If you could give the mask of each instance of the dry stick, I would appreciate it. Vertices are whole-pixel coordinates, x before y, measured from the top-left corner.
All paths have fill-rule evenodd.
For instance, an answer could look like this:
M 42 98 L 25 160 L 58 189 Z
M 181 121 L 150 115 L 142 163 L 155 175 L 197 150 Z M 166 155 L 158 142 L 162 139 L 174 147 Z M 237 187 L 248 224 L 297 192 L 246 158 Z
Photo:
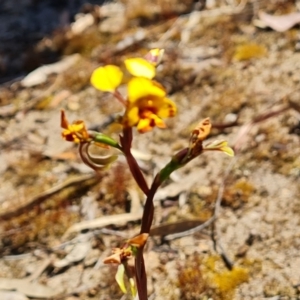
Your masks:
M 278 109 L 273 111 L 268 111 L 260 115 L 253 119 L 253 121 L 248 124 L 244 125 L 244 128 L 241 128 L 240 132 L 238 135 L 237 141 L 234 147 L 236 153 L 240 148 L 241 138 L 247 134 L 255 124 L 262 122 L 268 119 L 278 115 L 292 108 L 298 110 L 294 107 L 293 102 L 289 101 L 288 105 L 284 105 Z M 216 222 L 212 222 L 213 226 L 212 227 L 212 234 L 211 234 L 214 245 L 215 251 L 219 253 L 225 264 L 228 269 L 232 270 L 233 266 L 233 262 L 229 259 L 224 250 L 220 242 L 220 235 L 218 230 L 216 226 Z M 225 177 L 219 190 L 218 197 L 215 208 L 214 217 L 214 221 L 216 220 L 219 214 L 219 209 L 220 211 L 222 197 L 225 185 L 225 181 L 228 176 L 231 169 L 235 160 L 232 160 L 227 169 L 225 175 Z
M 216 202 L 214 212 L 214 221 L 217 219 L 219 214 L 222 200 L 222 197 L 224 192 L 226 181 L 237 159 L 237 156 L 235 156 L 227 167 L 224 174 L 223 179 L 220 185 Z M 221 252 L 221 256 L 227 257 L 224 251 L 222 251 L 222 250 L 222 246 L 221 248 L 222 254 Z M 225 261 L 229 261 L 228 259 Z
M 224 192 L 226 181 L 237 159 L 237 156 L 235 156 L 227 167 L 224 174 L 223 179 L 220 185 L 216 202 L 214 210 L 214 213 L 213 217 L 214 219 L 212 223 L 212 230 L 211 235 L 214 246 L 215 251 L 220 254 L 220 255 L 224 262 L 226 266 L 229 270 L 232 270 L 233 266 L 233 264 L 226 254 L 219 240 L 219 237 L 218 232 L 216 228 L 216 221 L 219 215 L 222 199 L 223 194 Z M 219 247 L 219 252 L 218 250 Z
M 217 197 L 213 216 L 202 224 L 189 230 L 178 233 L 167 235 L 164 240 L 171 240 L 194 234 L 195 233 L 204 229 L 211 225 L 217 218 L 219 213 L 221 202 L 225 186 L 225 183 L 228 176 L 237 158 L 236 159 L 236 155 L 231 161 L 226 170 L 219 188 Z
M 243 126 L 248 126 L 248 129 L 241 133 L 244 135 L 249 131 L 252 126 L 253 125 L 274 116 L 281 114 L 281 113 L 290 109 L 294 109 L 296 111 L 300 113 L 300 105 L 289 99 L 285 102 L 288 102 L 280 108 L 274 111 L 272 111 L 272 107 L 277 103 L 283 101 L 289 97 L 289 96 L 298 91 L 299 91 L 299 88 L 293 90 L 280 99 L 274 103 L 269 108 L 265 110 L 266 112 L 260 115 L 253 119 L 250 123 L 246 124 Z M 243 125 L 238 121 L 239 117 L 239 115 L 238 115 L 236 120 L 232 122 L 228 123 L 216 123 L 212 124 L 212 127 L 221 130 L 232 127 L 239 126 Z
M 26 211 L 27 211 L 36 205 L 40 204 L 51 196 L 57 193 L 63 189 L 89 180 L 95 179 L 94 182 L 97 183 L 96 178 L 97 180 L 97 176 L 94 175 L 96 174 L 89 174 L 87 175 L 77 176 L 77 177 L 69 179 L 64 182 L 53 187 L 44 192 L 43 192 L 36 196 L 32 198 L 26 202 L 11 210 L 3 212 L 0 213 L 0 221 L 2 221 L 10 219 L 14 217 L 18 216 Z
M 268 111 L 260 115 L 253 119 L 253 121 L 248 124 L 244 125 L 239 134 L 237 140 L 234 147 L 236 153 L 239 149 L 240 139 L 238 138 L 244 136 L 250 131 L 254 124 L 256 124 L 278 115 L 286 111 L 291 108 L 289 104 L 280 108 L 275 111 Z M 233 266 L 233 262 L 230 260 L 220 242 L 219 232 L 216 226 L 216 222 L 212 222 L 212 230 L 211 235 L 214 246 L 215 252 L 219 253 L 225 264 L 228 269 L 232 270 Z M 225 176 L 222 183 L 222 189 L 219 189 L 218 197 L 216 202 L 214 214 L 216 220 L 219 214 L 220 207 L 221 205 L 221 201 L 225 185 L 225 181 L 229 174 L 233 166 L 234 160 L 232 160 L 227 169 L 225 173 Z
M 214 249 L 221 257 L 225 265 L 230 271 L 233 269 L 234 265 L 232 261 L 230 260 L 225 252 L 223 247 L 220 242 L 218 236 L 218 232 L 216 227 L 216 223 L 215 221 L 212 225 L 211 238 L 213 242 L 214 248 Z
M 278 115 L 294 107 L 290 103 L 287 105 L 285 105 L 275 111 L 268 111 L 260 115 L 253 119 L 253 121 L 248 124 L 244 125 L 244 128 L 241 128 L 241 131 L 238 137 L 242 137 L 246 135 L 250 131 L 254 124 L 256 124 Z M 216 226 L 216 222 L 212 222 L 212 228 L 211 237 L 213 242 L 215 251 L 220 254 L 221 257 L 226 266 L 230 270 L 232 270 L 234 265 L 227 255 L 220 241 L 219 235 L 219 231 Z M 224 179 L 223 181 L 222 186 L 222 193 L 218 195 L 218 200 L 216 203 L 214 216 L 218 217 L 219 212 L 221 204 L 221 201 L 225 185 Z M 239 146 L 241 143 L 240 139 L 237 139 L 234 148 L 236 153 L 239 150 Z M 233 165 L 230 164 L 229 167 L 230 167 L 225 174 L 225 179 L 227 178 L 231 169 Z M 220 193 L 220 188 L 219 191 Z

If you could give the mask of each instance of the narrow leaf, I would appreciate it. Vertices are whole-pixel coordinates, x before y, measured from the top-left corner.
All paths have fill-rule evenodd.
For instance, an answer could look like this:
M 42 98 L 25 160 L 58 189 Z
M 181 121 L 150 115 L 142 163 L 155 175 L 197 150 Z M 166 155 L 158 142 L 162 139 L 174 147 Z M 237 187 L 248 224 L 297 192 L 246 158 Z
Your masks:
M 118 149 L 121 150 L 121 148 L 117 141 L 116 141 L 110 137 L 105 135 L 101 133 L 91 132 L 92 137 L 94 142 L 104 144 Z
M 118 267 L 118 268 L 115 278 L 120 288 L 125 295 L 127 291 L 124 281 L 124 278 L 125 268 L 123 264 L 120 264 Z

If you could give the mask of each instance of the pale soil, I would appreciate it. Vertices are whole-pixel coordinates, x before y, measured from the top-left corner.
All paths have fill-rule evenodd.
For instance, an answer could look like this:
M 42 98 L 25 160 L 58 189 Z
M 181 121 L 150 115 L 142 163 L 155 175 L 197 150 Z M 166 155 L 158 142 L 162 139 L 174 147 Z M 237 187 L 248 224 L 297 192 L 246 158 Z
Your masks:
M 134 200 L 130 189 L 136 189 L 123 158 L 96 180 L 92 178 L 64 188 L 39 200 L 37 204 L 27 208 L 26 204 L 42 193 L 75 177 L 93 173 L 79 161 L 75 147 L 60 138 L 59 109 L 65 109 L 69 120 L 84 119 L 89 126 L 102 126 L 104 132 L 118 138 L 119 126 L 105 123 L 109 117 L 123 110 L 112 96 L 95 91 L 88 82 L 92 70 L 100 63 L 120 63 L 124 57 L 144 54 L 148 48 L 157 47 L 166 48 L 165 60 L 158 70 L 158 80 L 166 86 L 178 107 L 178 115 L 167 122 L 168 128 L 141 135 L 135 134 L 134 148 L 149 157 L 139 160 L 150 183 L 155 173 L 169 161 L 171 155 L 187 145 L 190 132 L 200 119 L 210 117 L 213 124 L 228 124 L 238 116 L 239 125 L 222 130 L 214 128 L 208 140 L 225 139 L 237 150 L 234 159 L 219 153 L 206 153 L 173 175 L 157 195 L 154 226 L 190 219 L 204 221 L 210 217 L 228 166 L 232 163 L 225 185 L 222 205 L 215 226 L 218 248 L 216 253 L 211 238 L 211 227 L 202 232 L 166 242 L 161 238 L 167 234 L 162 230 L 149 241 L 145 254 L 151 299 L 300 299 L 300 227 L 299 223 L 300 203 L 300 161 L 299 130 L 300 112 L 292 108 L 255 124 L 247 132 L 245 125 L 266 113 L 279 110 L 292 101 L 294 108 L 299 109 L 300 53 L 296 51 L 299 34 L 299 26 L 282 33 L 255 27 L 252 22 L 257 8 L 249 4 L 240 12 L 234 15 L 232 9 L 226 16 L 222 9 L 233 7 L 220 1 L 215 8 L 214 16 L 187 15 L 174 19 L 152 21 L 144 12 L 131 12 L 130 18 L 114 33 L 99 33 L 96 26 L 89 28 L 84 34 L 97 40 L 99 44 L 87 49 L 80 48 L 84 53 L 75 64 L 59 74 L 49 75 L 46 82 L 37 86 L 24 88 L 17 82 L 0 86 L 0 139 L 1 151 L 0 162 L 1 182 L 0 186 L 1 244 L 0 277 L 7 278 L 21 278 L 37 275 L 31 282 L 49 285 L 55 293 L 62 292 L 62 299 L 121 299 L 122 295 L 114 280 L 115 268 L 101 263 L 113 247 L 120 246 L 125 238 L 137 234 L 139 226 L 138 220 L 109 227 L 116 233 L 99 230 L 64 235 L 67 229 L 75 222 L 129 212 L 128 203 Z M 292 1 L 270 3 L 261 1 L 256 4 L 270 13 L 283 14 L 296 9 Z M 146 37 L 120 52 L 115 49 L 117 43 L 143 28 Z M 257 44 L 264 53 L 253 52 L 243 61 L 237 57 L 238 46 Z M 76 246 L 75 252 L 79 257 L 62 267 L 57 262 L 73 250 L 72 243 L 62 244 L 71 240 Z M 220 246 L 235 268 L 231 272 L 227 270 L 220 256 Z M 244 279 L 230 277 L 238 267 L 248 274 Z M 23 204 L 24 209 L 8 220 L 2 220 L 8 212 L 17 211 Z M 49 257 L 51 261 L 39 274 L 38 269 Z M 222 282 L 216 280 L 216 274 L 223 274 Z M 147 20 L 137 22 L 140 13 Z M 19 290 L 21 294 L 31 296 L 23 289 Z M 66 42 L 65 47 L 77 49 Z M 78 38 L 79 42 L 86 44 L 86 40 Z M 4 288 L 0 278 L 0 292 Z M 139 191 L 138 198 L 145 200 Z

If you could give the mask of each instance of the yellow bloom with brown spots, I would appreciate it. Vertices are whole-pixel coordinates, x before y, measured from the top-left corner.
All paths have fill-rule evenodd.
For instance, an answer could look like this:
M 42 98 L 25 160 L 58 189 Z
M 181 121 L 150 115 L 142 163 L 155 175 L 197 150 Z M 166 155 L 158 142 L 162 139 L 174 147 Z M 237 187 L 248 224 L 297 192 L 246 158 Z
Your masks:
M 67 119 L 63 110 L 61 112 L 61 126 L 64 130 L 62 132 L 62 137 L 67 141 L 73 142 L 76 143 L 84 143 L 89 142 L 92 140 L 91 139 L 86 128 L 85 123 L 81 120 L 79 120 L 75 121 L 71 124 L 70 125 Z
M 152 130 L 153 127 L 165 128 L 166 126 L 162 118 L 172 117 L 176 114 L 177 108 L 173 101 L 167 98 L 165 89 L 158 83 L 149 79 L 141 77 L 137 77 L 130 80 L 128 84 L 128 105 L 123 120 L 124 126 L 131 127 L 136 126 L 139 132 L 142 133 Z

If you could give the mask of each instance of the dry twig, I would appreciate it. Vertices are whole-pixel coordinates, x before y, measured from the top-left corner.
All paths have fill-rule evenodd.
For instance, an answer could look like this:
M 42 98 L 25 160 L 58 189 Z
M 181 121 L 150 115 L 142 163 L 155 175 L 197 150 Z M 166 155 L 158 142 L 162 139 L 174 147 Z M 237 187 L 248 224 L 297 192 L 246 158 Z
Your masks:
M 39 195 L 35 196 L 24 203 L 23 203 L 16 207 L 14 207 L 10 209 L 0 213 L 0 221 L 7 220 L 20 215 L 21 214 L 29 210 L 35 206 L 40 204 L 51 196 L 59 192 L 65 188 L 72 186 L 77 185 L 86 181 L 94 179 L 94 181 L 95 185 L 98 181 L 97 178 L 94 173 L 91 174 L 78 176 L 73 178 L 68 179 L 68 180 L 53 187 L 44 192 L 40 193 Z

